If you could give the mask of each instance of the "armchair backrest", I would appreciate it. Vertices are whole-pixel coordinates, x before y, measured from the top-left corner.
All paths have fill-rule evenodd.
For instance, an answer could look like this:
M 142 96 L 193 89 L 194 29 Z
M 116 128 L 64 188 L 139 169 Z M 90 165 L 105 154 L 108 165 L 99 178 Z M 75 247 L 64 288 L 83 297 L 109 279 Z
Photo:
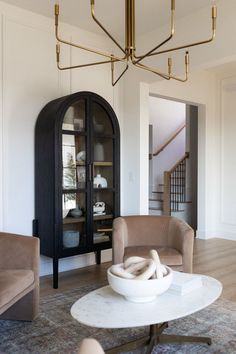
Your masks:
M 39 260 L 39 239 L 31 236 L 27 237 L 27 236 L 18 235 L 2 232 L 0 232 L 0 269 L 29 269 L 33 270 L 38 278 Z
M 138 215 L 136 216 L 130 216 L 122 217 L 124 222 L 123 229 L 126 228 L 127 235 L 125 239 L 125 247 L 130 246 L 140 246 L 157 245 L 161 247 L 168 245 L 168 236 L 170 221 L 171 217 L 167 216 L 159 216 L 161 217 L 156 216 L 144 215 L 142 216 Z

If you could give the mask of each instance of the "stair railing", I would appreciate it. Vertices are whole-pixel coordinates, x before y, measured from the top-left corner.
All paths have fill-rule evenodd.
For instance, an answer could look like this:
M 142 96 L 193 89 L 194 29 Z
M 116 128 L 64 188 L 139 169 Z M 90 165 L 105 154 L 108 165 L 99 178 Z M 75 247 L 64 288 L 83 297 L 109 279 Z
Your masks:
M 151 161 L 152 157 L 157 156 L 175 139 L 178 135 L 186 126 L 186 124 L 183 124 L 166 142 L 154 153 L 149 155 L 149 158 Z
M 189 153 L 185 153 L 185 155 L 173 166 L 171 170 L 164 172 L 164 182 L 163 205 L 163 215 L 171 215 L 171 211 L 179 211 L 179 203 L 186 201 L 186 161 L 189 157 Z

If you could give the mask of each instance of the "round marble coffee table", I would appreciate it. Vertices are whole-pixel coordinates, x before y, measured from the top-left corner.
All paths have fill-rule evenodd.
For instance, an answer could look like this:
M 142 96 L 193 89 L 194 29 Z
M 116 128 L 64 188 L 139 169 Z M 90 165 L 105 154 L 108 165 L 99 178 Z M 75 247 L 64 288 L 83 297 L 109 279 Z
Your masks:
M 124 297 L 116 293 L 108 286 L 103 287 L 89 293 L 74 303 L 71 309 L 72 316 L 81 323 L 91 327 L 104 328 L 120 328 L 137 327 L 150 325 L 150 331 L 149 335 L 121 346 L 110 349 L 105 353 L 114 354 L 120 351 L 132 350 L 142 345 L 148 345 L 146 353 L 151 353 L 153 346 L 159 343 L 182 342 L 202 342 L 211 345 L 211 338 L 207 337 L 182 336 L 176 335 L 168 335 L 162 334 L 163 330 L 168 327 L 168 322 L 194 313 L 212 304 L 220 295 L 222 291 L 222 284 L 214 278 L 202 275 L 203 286 L 196 290 L 182 296 L 169 291 L 157 297 L 155 301 L 146 303 L 135 303 L 127 301 Z

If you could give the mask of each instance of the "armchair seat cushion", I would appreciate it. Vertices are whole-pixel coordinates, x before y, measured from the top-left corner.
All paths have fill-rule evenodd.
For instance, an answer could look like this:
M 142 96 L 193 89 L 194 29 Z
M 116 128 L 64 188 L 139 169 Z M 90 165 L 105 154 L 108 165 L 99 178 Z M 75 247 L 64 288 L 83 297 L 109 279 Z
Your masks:
M 16 269 L 0 269 L 0 309 L 2 310 L 9 307 L 9 304 L 15 303 L 23 294 L 26 294 L 33 289 L 34 285 L 34 274 L 32 270 Z M 4 311 L 0 311 L 0 313 L 2 312 Z
M 141 256 L 139 257 L 149 258 L 149 252 L 151 249 L 155 249 L 158 253 L 162 264 L 165 264 L 171 266 L 181 266 L 183 263 L 183 258 L 180 252 L 177 250 L 173 248 L 169 247 L 146 246 L 129 246 L 131 247 L 126 247 L 124 251 L 124 259 L 126 259 L 131 256 Z

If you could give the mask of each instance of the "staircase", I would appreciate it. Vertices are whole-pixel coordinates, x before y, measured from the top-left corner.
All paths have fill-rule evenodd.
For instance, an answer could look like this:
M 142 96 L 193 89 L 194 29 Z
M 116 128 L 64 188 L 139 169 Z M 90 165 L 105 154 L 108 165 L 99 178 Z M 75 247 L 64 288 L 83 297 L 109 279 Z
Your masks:
M 185 154 L 169 171 L 165 171 L 163 175 L 163 183 L 158 185 L 157 190 L 152 191 L 149 200 L 149 215 L 170 215 L 175 216 L 189 222 L 191 215 L 191 201 L 186 200 L 186 162 L 189 157 L 189 153 L 185 153 Z M 162 148 L 157 151 L 157 153 L 150 155 L 149 159 L 151 159 L 159 154 L 177 135 L 183 128 L 182 128 L 174 134 L 172 138 L 165 143 Z

